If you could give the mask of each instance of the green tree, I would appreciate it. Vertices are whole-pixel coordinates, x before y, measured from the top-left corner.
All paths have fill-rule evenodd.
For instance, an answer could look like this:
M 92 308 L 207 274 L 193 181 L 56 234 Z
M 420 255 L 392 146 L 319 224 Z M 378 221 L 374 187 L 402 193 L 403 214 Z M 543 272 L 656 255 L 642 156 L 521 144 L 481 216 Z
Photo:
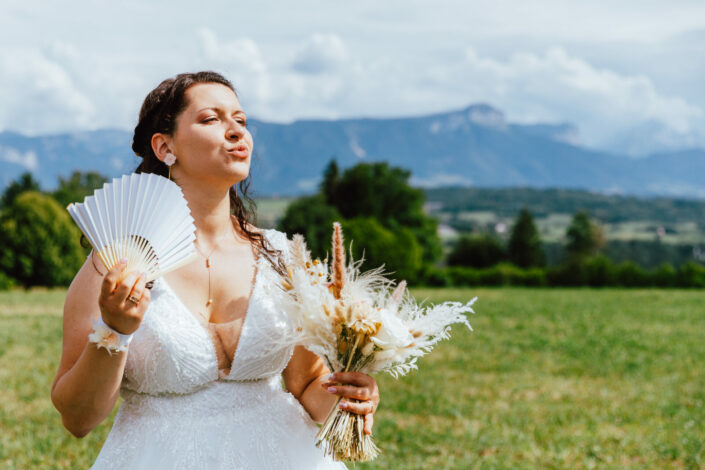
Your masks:
M 566 232 L 567 243 L 566 246 L 566 253 L 569 260 L 583 260 L 598 253 L 604 244 L 604 238 L 601 228 L 592 222 L 587 211 L 579 211 L 574 214 L 571 223 Z
M 523 268 L 536 267 L 540 267 L 545 265 L 545 257 L 540 236 L 533 219 L 532 215 L 525 205 L 521 210 L 513 226 L 508 245 L 507 250 L 509 261 L 515 265 Z
M 422 249 L 424 262 L 429 263 L 436 261 L 443 251 L 437 232 L 437 221 L 424 213 L 423 206 L 425 199 L 424 191 L 409 186 L 410 172 L 399 167 L 391 167 L 386 163 L 381 163 L 362 163 L 347 169 L 338 177 L 333 177 L 337 171 L 337 165 L 329 165 L 323 185 L 326 190 L 326 199 L 329 204 L 337 208 L 341 215 L 347 219 L 358 217 L 374 217 L 385 227 L 396 233 L 403 227 L 408 229 L 413 233 Z
M 86 253 L 79 243 L 80 233 L 67 212 L 52 198 L 35 191 L 27 191 L 16 197 L 12 204 L 4 208 L 0 214 L 0 270 L 27 287 L 36 285 L 47 286 L 68 285 L 84 261 Z
M 466 266 L 478 268 L 484 268 L 492 266 L 502 261 L 506 258 L 506 254 L 504 246 L 498 238 L 490 235 L 463 235 L 459 239 L 448 257 L 447 264 L 451 266 Z
M 6 207 L 12 204 L 17 197 L 24 192 L 29 191 L 40 191 L 39 183 L 35 180 L 31 173 L 25 172 L 16 180 L 10 183 L 5 190 L 0 201 L 0 208 Z
M 322 258 L 331 251 L 332 225 L 334 221 L 341 221 L 342 217 L 337 210 L 326 203 L 322 195 L 318 194 L 313 196 L 303 197 L 289 205 L 283 218 L 279 221 L 278 229 L 291 235 L 298 233 L 305 237 L 307 245 L 313 256 Z
M 345 241 L 348 249 L 352 240 L 352 252 L 355 259 L 364 258 L 363 270 L 372 269 L 384 265 L 386 273 L 391 273 L 390 277 L 400 280 L 404 279 L 410 282 L 415 282 L 423 265 L 422 250 L 413 233 L 408 229 L 403 227 L 393 231 L 383 226 L 377 219 L 370 217 L 358 217 L 342 222 Z
M 339 169 L 336 160 L 332 159 L 324 171 L 323 179 L 320 185 L 320 191 L 323 195 L 327 203 L 332 204 L 333 199 L 335 198 L 336 190 L 339 180 Z
M 52 194 L 63 208 L 73 202 L 80 202 L 87 196 L 92 194 L 97 188 L 102 187 L 108 180 L 103 176 L 96 172 L 86 172 L 74 171 L 69 178 L 65 179 L 59 176 L 59 186 Z

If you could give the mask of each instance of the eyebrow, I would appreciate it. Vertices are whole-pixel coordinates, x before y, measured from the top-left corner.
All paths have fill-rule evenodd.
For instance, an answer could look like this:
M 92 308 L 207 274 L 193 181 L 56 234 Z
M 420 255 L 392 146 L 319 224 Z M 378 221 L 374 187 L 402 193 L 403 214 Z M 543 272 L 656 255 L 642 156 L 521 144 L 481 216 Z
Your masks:
M 221 111 L 222 113 L 223 109 L 222 108 L 216 107 L 206 107 L 197 111 L 197 113 L 198 113 L 202 112 L 206 110 Z M 239 114 L 237 113 L 246 114 L 244 111 L 245 110 L 240 109 L 237 110 L 232 113 L 235 114 Z

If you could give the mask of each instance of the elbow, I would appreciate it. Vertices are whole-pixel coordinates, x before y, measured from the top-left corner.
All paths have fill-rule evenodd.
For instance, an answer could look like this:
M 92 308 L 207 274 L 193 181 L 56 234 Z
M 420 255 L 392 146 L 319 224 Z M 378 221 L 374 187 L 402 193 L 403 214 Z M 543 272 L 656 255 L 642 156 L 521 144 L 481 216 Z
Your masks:
M 75 437 L 79 439 L 83 438 L 90 433 L 91 429 L 83 429 L 75 428 L 75 429 L 66 427 L 68 428 L 66 429 Z
M 85 437 L 92 431 L 94 427 L 86 424 L 86 423 L 75 420 L 69 419 L 62 415 L 62 423 L 65 428 L 75 437 L 80 439 Z
M 77 412 L 72 412 L 63 405 L 54 393 L 52 393 L 51 397 L 53 405 L 61 415 L 62 419 L 62 424 L 70 434 L 77 438 L 82 438 L 89 434 L 93 430 L 95 426 L 86 422 L 86 420 L 81 418 L 81 415 L 85 415 L 85 413 Z

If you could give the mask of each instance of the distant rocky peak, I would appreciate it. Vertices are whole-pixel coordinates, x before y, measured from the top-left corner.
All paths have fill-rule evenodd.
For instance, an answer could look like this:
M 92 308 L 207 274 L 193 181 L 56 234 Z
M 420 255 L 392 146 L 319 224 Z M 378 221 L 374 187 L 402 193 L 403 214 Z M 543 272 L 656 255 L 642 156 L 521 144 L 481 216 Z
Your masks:
M 483 127 L 504 130 L 508 129 L 506 119 L 503 113 L 490 105 L 480 103 L 471 105 L 463 109 L 437 115 L 430 126 L 431 133 L 436 134 L 440 132 L 451 132 L 459 130 L 469 130 L 474 125 L 478 125 Z
M 504 113 L 497 109 L 487 104 L 481 104 L 472 105 L 465 109 L 465 113 L 469 121 L 475 124 L 487 127 L 500 128 L 506 128 L 507 122 Z

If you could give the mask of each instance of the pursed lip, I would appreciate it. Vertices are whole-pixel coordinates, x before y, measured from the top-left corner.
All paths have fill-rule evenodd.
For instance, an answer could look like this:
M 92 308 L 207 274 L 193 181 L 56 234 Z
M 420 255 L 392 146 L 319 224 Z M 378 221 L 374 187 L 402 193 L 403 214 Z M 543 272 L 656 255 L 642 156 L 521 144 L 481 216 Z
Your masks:
M 245 145 L 238 145 L 238 146 L 231 148 L 226 148 L 226 152 L 232 155 L 234 155 L 240 158 L 245 158 L 250 155 L 249 154 L 249 148 Z

